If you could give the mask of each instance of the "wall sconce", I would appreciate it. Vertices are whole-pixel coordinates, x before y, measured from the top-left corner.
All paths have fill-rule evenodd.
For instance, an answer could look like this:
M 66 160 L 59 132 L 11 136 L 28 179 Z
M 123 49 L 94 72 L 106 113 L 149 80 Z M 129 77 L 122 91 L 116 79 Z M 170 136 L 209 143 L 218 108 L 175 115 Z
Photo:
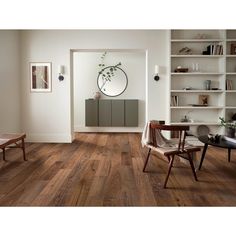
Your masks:
M 59 65 L 58 68 L 59 78 L 58 76 L 59 81 L 63 81 L 64 79 L 64 75 L 63 77 L 64 71 L 64 66 L 63 65 Z
M 154 80 L 157 81 L 161 78 L 159 76 L 158 73 L 159 75 L 160 66 L 156 65 L 155 66 L 155 71 Z

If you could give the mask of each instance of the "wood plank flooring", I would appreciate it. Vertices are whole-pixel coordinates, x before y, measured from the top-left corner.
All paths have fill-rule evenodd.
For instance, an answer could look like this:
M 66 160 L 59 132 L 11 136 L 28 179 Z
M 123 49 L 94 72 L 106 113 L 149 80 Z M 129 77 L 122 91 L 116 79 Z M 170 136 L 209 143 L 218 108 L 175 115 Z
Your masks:
M 231 164 L 227 160 L 227 150 L 213 148 L 209 148 L 201 171 L 196 172 L 200 181 L 195 183 L 190 167 L 176 159 L 170 176 L 167 189 L 162 188 L 168 166 L 166 160 L 153 153 L 147 167 L 148 173 L 142 173 L 143 164 L 148 150 L 140 146 L 141 134 L 113 133 L 77 133 L 75 141 L 71 144 L 56 144 L 26 143 L 27 162 L 22 161 L 22 151 L 15 149 L 7 150 L 6 155 L 7 163 L 0 159 L 0 206 L 236 206 L 236 152 L 232 151 Z

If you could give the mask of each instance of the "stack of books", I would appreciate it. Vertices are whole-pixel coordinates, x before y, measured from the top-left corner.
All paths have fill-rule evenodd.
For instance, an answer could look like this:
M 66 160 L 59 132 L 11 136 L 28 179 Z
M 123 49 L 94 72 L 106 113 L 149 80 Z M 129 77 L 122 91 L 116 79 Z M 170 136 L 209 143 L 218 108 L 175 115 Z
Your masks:
M 233 85 L 232 80 L 226 79 L 226 90 L 233 90 Z
M 207 45 L 207 50 L 205 51 L 204 52 L 205 55 L 223 55 L 223 45 L 217 44 L 212 44 L 208 46 Z

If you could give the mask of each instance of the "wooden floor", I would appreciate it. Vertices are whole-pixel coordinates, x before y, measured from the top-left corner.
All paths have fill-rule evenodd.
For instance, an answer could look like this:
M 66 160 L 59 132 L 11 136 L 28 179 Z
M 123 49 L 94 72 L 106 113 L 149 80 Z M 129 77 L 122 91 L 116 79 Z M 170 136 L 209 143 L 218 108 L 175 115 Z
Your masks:
M 27 162 L 22 161 L 22 151 L 15 149 L 7 150 L 6 156 L 7 162 L 0 161 L 0 206 L 7 206 L 236 206 L 236 152 L 232 152 L 232 163 L 227 163 L 227 150 L 212 148 L 208 150 L 202 170 L 197 172 L 199 181 L 195 182 L 189 166 L 177 160 L 174 164 L 168 183 L 168 189 L 162 188 L 168 166 L 167 161 L 153 154 L 147 167 L 148 173 L 143 173 L 142 169 L 147 150 L 142 148 L 140 142 L 140 134 L 86 134 L 82 133 L 76 135 L 76 140 L 71 144 L 56 144 L 26 143 Z

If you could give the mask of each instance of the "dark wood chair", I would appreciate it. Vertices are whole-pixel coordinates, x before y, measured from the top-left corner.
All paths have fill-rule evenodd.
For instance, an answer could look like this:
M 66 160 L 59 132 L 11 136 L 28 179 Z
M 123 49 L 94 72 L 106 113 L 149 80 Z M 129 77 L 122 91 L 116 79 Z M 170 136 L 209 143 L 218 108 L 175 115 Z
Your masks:
M 147 145 L 146 145 L 149 149 L 143 169 L 143 172 L 145 172 L 146 168 L 151 152 L 151 150 L 155 151 L 162 155 L 164 155 L 167 159 L 169 163 L 169 166 L 167 174 L 165 180 L 164 184 L 164 188 L 167 188 L 166 187 L 168 180 L 173 164 L 175 156 L 180 156 L 180 157 L 188 160 L 190 164 L 195 180 L 197 181 L 197 178 L 192 158 L 193 158 L 194 153 L 195 153 L 201 150 L 199 147 L 188 145 L 185 144 L 186 132 L 187 131 L 189 130 L 189 126 L 177 125 L 165 125 L 154 123 L 150 123 L 150 128 L 152 139 L 152 143 Z M 179 132 L 179 137 L 176 143 L 178 144 L 174 147 L 158 147 L 156 137 L 156 132 L 160 132 L 163 131 L 161 130 Z
M 0 149 L 2 149 L 3 155 L 3 159 L 5 162 L 5 149 L 8 148 L 21 148 L 23 152 L 23 157 L 25 161 L 27 160 L 25 154 L 25 144 L 24 139 L 26 138 L 26 134 L 0 134 Z M 19 141 L 20 143 L 20 144 L 18 143 Z

